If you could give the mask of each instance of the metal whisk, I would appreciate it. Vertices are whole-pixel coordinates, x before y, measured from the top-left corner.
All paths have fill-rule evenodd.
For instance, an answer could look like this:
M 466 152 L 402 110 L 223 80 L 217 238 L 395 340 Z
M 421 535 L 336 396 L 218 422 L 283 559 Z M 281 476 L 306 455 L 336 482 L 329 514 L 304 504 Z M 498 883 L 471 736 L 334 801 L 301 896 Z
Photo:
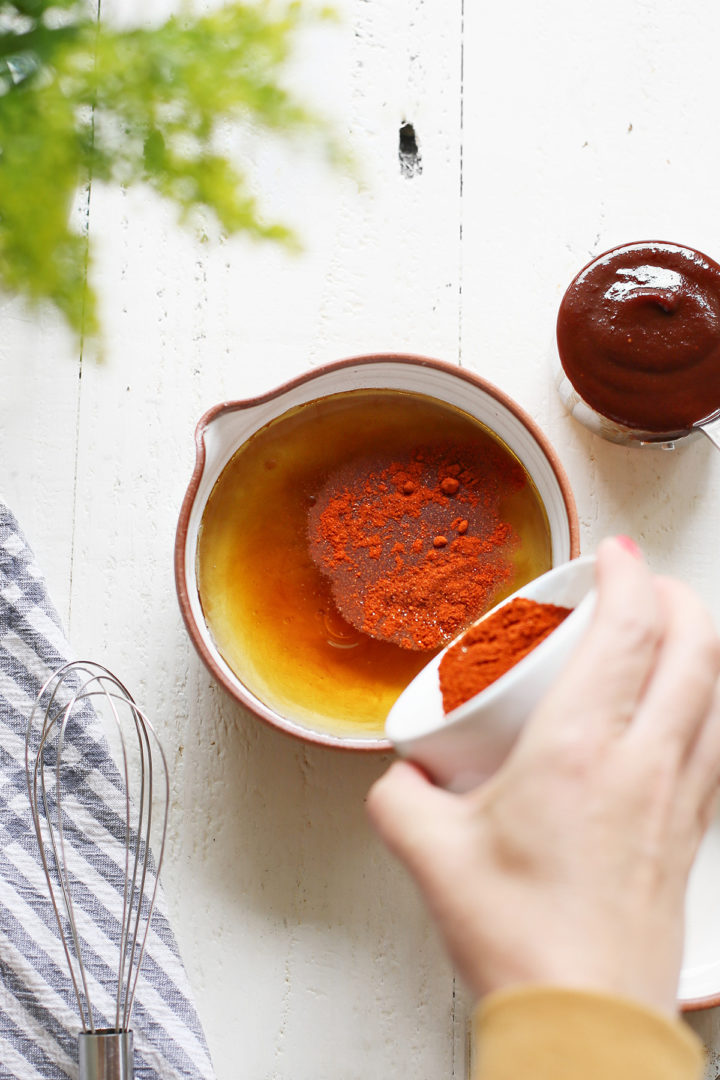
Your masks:
M 43 685 L 31 713 L 26 734 L 26 773 L 30 805 L 43 867 L 80 1014 L 81 1029 L 78 1046 L 80 1080 L 133 1080 L 133 1037 L 130 1020 L 157 891 L 166 838 L 169 797 L 169 776 L 165 755 L 154 728 L 122 683 L 107 669 L 93 662 L 81 661 L 65 664 Z M 79 887 L 78 864 L 81 858 L 72 843 L 73 812 L 82 814 L 82 797 L 93 797 L 82 773 L 85 763 L 78 747 L 92 753 L 93 735 L 87 736 L 87 723 L 97 708 L 115 730 L 119 744 L 118 773 L 110 772 L 102 795 L 107 804 L 109 794 L 113 801 L 101 846 L 112 872 L 119 874 L 118 907 L 122 906 L 117 952 L 117 980 L 113 979 L 114 1027 L 97 1027 L 91 993 L 105 993 L 86 961 L 94 946 L 85 913 L 74 893 Z M 150 844 L 154 812 L 158 841 L 153 868 Z

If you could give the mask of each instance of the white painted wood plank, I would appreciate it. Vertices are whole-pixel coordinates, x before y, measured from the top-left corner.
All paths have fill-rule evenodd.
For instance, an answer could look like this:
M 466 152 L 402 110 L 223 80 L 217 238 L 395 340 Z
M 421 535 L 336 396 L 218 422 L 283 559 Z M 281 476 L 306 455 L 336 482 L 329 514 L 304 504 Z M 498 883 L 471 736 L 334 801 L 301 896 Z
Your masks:
M 16 515 L 44 572 L 55 603 L 62 617 L 68 620 L 72 563 L 73 508 L 79 366 L 78 347 L 55 313 L 49 310 L 31 311 L 18 299 L 5 296 L 0 302 L 3 336 L 0 356 L 0 495 Z
M 720 226 L 714 212 L 718 152 L 711 131 L 719 81 L 712 43 L 720 25 L 717 6 L 704 3 L 699 21 L 696 5 L 654 4 L 609 2 L 590 19 L 583 7 L 564 1 L 552 9 L 530 3 L 466 9 L 465 124 L 463 183 L 463 362 L 498 382 L 532 412 L 552 437 L 567 467 L 577 495 L 585 545 L 589 550 L 605 532 L 627 531 L 638 539 L 658 569 L 673 569 L 700 587 L 720 612 L 720 582 L 714 566 L 720 504 L 712 495 L 720 477 L 720 458 L 703 439 L 674 455 L 621 449 L 601 442 L 564 417 L 549 377 L 557 307 L 568 281 L 592 256 L 618 243 L 657 238 L 689 243 L 720 259 Z
M 265 729 L 217 690 L 190 648 L 180 623 L 172 576 L 172 545 L 177 512 L 193 463 L 192 427 L 203 410 L 220 399 L 253 395 L 315 364 L 360 351 L 410 349 L 456 359 L 459 321 L 459 7 L 411 0 L 390 7 L 347 0 L 339 27 L 309 32 L 295 78 L 331 110 L 354 152 L 362 182 L 257 140 L 258 182 L 269 211 L 297 225 L 306 246 L 300 257 L 238 241 L 208 246 L 175 231 L 172 212 L 145 193 L 94 190 L 91 229 L 98 248 L 97 276 L 109 338 L 105 365 L 85 368 L 82 383 L 72 632 L 77 643 L 116 670 L 160 724 L 173 764 L 175 802 L 166 889 L 220 1078 L 237 1078 L 240 1049 L 243 1076 L 297 1079 L 403 1077 L 410 1067 L 434 1078 L 464 1075 L 451 971 L 413 889 L 372 837 L 364 817 L 363 794 L 387 763 L 305 747 Z M 415 123 L 423 160 L 422 174 L 404 177 L 398 159 L 398 129 L 404 120 Z
M 462 362 L 500 384 L 534 415 L 549 434 L 567 468 L 577 498 L 584 550 L 592 550 L 603 535 L 624 532 L 637 539 L 655 568 L 679 575 L 698 587 L 720 619 L 720 575 L 717 570 L 717 538 L 720 533 L 720 457 L 702 437 L 674 453 L 629 450 L 601 442 L 565 416 L 552 388 L 551 363 L 557 307 L 570 278 L 593 256 L 617 244 L 650 238 L 686 243 L 720 259 L 720 220 L 715 212 L 719 158 L 715 130 L 720 77 L 716 55 L 720 16 L 718 5 L 617 0 L 591 8 L 564 0 L 551 6 L 527 1 L 500 5 L 466 5 L 463 170 L 463 273 Z M 690 1019 L 716 1051 L 720 1046 L 717 1012 Z

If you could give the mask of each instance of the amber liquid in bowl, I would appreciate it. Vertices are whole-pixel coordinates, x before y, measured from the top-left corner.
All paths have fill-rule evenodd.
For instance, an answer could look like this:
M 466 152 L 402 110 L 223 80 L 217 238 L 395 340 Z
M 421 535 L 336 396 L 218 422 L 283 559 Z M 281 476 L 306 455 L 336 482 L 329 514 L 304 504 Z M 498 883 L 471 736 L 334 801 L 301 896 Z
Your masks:
M 349 737 L 374 739 L 382 735 L 385 718 L 397 696 L 437 651 L 416 651 L 371 637 L 347 623 L 335 607 L 329 583 L 309 553 L 308 516 L 332 470 L 367 456 L 387 455 L 388 463 L 420 446 L 452 443 L 478 459 L 499 448 L 517 466 L 517 458 L 484 425 L 458 409 L 420 395 L 392 390 L 339 393 L 298 407 L 259 430 L 235 453 L 215 484 L 205 510 L 198 541 L 197 563 L 199 594 L 205 618 L 218 650 L 235 674 L 254 695 L 283 716 L 311 730 Z M 500 498 L 499 513 L 517 536 L 510 553 L 511 574 L 492 596 L 487 608 L 552 567 L 551 543 L 547 516 L 534 484 L 523 470 L 525 480 Z

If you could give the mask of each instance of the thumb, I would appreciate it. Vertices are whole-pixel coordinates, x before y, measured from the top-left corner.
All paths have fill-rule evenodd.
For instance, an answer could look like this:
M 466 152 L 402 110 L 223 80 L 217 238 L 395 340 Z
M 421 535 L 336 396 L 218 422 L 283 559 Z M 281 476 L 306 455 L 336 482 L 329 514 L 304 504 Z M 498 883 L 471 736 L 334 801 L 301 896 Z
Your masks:
M 428 856 L 446 841 L 448 833 L 448 821 L 458 815 L 458 797 L 434 786 L 416 766 L 404 761 L 398 761 L 372 786 L 367 799 L 367 810 L 372 824 L 389 849 L 415 873 L 421 872 Z

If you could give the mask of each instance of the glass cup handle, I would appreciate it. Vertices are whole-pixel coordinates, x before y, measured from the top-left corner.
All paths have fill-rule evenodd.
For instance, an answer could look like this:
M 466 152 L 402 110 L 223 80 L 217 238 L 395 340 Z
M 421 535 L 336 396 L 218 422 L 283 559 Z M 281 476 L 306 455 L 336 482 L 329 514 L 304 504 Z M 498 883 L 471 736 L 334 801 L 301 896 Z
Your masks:
M 720 415 L 707 423 L 700 426 L 700 429 L 711 441 L 720 451 Z

